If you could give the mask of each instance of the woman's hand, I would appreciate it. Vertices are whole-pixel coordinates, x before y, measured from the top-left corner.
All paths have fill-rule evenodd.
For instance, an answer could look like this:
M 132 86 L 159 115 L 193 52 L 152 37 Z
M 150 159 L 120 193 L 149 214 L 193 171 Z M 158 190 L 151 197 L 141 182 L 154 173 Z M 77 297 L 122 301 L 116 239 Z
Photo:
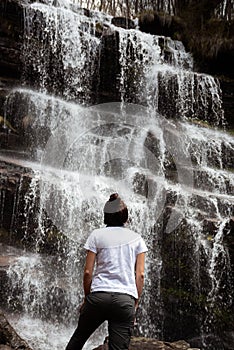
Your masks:
M 79 306 L 78 309 L 79 314 L 84 306 L 85 302 L 85 297 L 83 301 Z

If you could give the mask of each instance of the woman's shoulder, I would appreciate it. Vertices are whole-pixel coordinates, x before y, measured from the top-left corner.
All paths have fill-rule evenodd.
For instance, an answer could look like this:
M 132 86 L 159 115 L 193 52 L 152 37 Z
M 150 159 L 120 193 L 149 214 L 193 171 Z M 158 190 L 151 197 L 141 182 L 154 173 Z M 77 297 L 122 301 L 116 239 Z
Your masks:
M 125 234 L 130 238 L 133 240 L 142 240 L 142 236 L 137 232 L 129 228 L 125 227 L 124 230 L 125 230 Z
M 127 227 L 124 227 L 124 229 L 130 233 L 132 233 L 134 235 L 141 237 L 140 233 L 139 233 L 134 230 Z

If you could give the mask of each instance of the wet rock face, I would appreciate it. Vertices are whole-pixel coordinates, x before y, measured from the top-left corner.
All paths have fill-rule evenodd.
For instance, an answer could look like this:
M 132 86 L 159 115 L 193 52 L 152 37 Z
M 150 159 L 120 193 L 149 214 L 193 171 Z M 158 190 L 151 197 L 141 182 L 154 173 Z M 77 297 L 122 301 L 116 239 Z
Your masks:
M 28 190 L 31 179 L 31 175 L 30 172 L 23 168 L 19 167 L 15 167 L 14 169 L 4 162 L 0 162 L 0 179 L 1 203 L 1 208 L 2 212 L 0 224 L 5 230 L 12 231 L 13 235 L 11 239 L 13 240 L 16 238 L 13 233 L 16 227 L 21 227 L 20 233 L 18 229 L 17 235 L 18 240 L 22 239 L 24 235 L 25 220 L 23 218 L 23 209 L 25 201 L 24 196 Z M 10 237 L 4 237 L 4 240 L 9 241 L 6 243 L 10 243 Z M 17 213 L 14 209 L 16 204 L 17 208 Z
M 102 38 L 100 59 L 100 63 L 99 72 L 98 76 L 94 76 L 93 87 L 94 91 L 96 87 L 96 98 L 98 103 L 111 102 L 116 101 L 120 101 L 121 98 L 118 89 L 118 74 L 120 70 L 119 61 L 119 55 L 118 48 L 119 42 L 118 33 L 114 32 L 109 33 L 107 32 Z
M 225 118 L 227 122 L 227 126 L 231 129 L 233 130 L 234 128 L 234 117 L 233 119 L 234 111 L 234 79 L 225 79 L 224 77 L 220 79 L 220 83 L 223 95 L 223 107 L 225 111 Z M 234 57 L 232 60 L 233 63 L 234 59 Z
M 15 79 L 19 79 L 21 72 L 22 67 L 21 62 L 21 57 L 20 57 L 22 41 L 23 31 L 23 9 L 22 5 L 23 1 L 11 1 L 3 0 L 0 4 L 0 50 L 1 54 L 0 59 L 0 66 L 1 76 Z
M 215 47 L 216 43 L 209 40 L 214 36 L 212 33 L 212 19 L 208 24 L 206 29 L 206 24 L 204 24 L 204 29 L 192 28 L 192 32 L 187 32 L 190 25 L 185 21 L 189 21 L 189 17 L 182 18 L 175 16 L 164 15 L 153 12 L 146 12 L 141 15 L 139 19 L 139 28 L 144 32 L 158 35 L 169 36 L 174 39 L 181 40 L 185 45 L 193 54 L 195 61 L 195 66 L 197 71 L 204 72 L 218 77 L 219 79 L 223 95 L 223 108 L 225 112 L 225 118 L 227 122 L 227 128 L 234 129 L 234 121 L 233 117 L 234 109 L 233 98 L 234 94 L 233 55 L 233 40 L 232 40 L 234 28 L 233 22 L 218 21 L 213 19 L 215 32 L 215 37 L 220 35 L 220 38 L 215 40 L 220 43 L 217 45 L 216 52 L 213 57 L 211 52 Z M 214 6 L 210 2 L 209 6 Z M 208 34 L 210 29 L 210 35 Z M 228 28 L 226 32 L 224 31 Z
M 66 61 L 64 46 L 65 39 L 60 30 L 57 42 L 53 44 L 53 37 L 56 33 L 52 29 L 54 22 L 47 22 L 48 18 L 40 11 L 33 12 L 27 15 L 33 20 L 27 22 L 27 35 L 24 44 L 25 54 L 22 63 L 23 49 L 23 31 L 24 25 L 23 10 L 23 3 L 16 0 L 6 1 L 1 6 L 2 20 L 0 34 L 0 44 L 3 48 L 4 55 L 0 59 L 0 66 L 4 72 L 0 85 L 0 115 L 4 114 L 3 107 L 5 98 L 11 86 L 18 85 L 23 73 L 24 84 L 34 88 L 44 88 L 52 95 L 62 96 L 66 99 L 92 104 L 119 101 L 124 97 L 128 102 L 141 104 L 145 103 L 144 88 L 142 81 L 144 66 L 144 50 L 139 48 L 133 35 L 128 40 L 124 32 L 125 41 L 120 42 L 120 32 L 98 22 L 91 32 L 88 40 L 84 35 L 80 35 L 80 43 L 76 48 L 76 55 L 81 54 L 80 46 L 90 46 L 90 38 L 92 38 L 92 49 L 88 48 L 87 61 L 83 67 L 76 65 L 76 59 L 71 67 Z M 197 118 L 205 119 L 217 125 L 219 117 L 219 106 L 213 105 L 211 95 L 207 99 L 206 113 L 204 113 L 202 98 L 204 91 L 200 89 L 200 78 L 197 74 L 187 82 L 182 77 L 166 72 L 159 72 L 155 77 L 158 81 L 158 109 L 161 114 L 173 119 L 181 117 L 181 108 L 184 116 L 192 117 L 190 111 L 193 110 Z M 161 51 L 164 62 L 172 63 L 175 51 L 179 52 L 181 48 L 177 47 L 172 48 L 170 40 L 161 38 L 157 49 Z M 191 85 L 188 89 L 192 91 L 192 95 L 183 98 L 188 100 L 189 107 L 186 113 L 180 93 L 180 91 L 185 83 Z M 112 18 L 112 23 L 118 27 L 133 28 L 135 24 L 131 21 L 121 17 Z M 87 18 L 77 26 L 76 31 L 82 31 L 82 27 L 95 26 L 89 20 L 87 12 Z M 122 60 L 128 60 L 124 67 L 120 67 Z M 121 46 L 127 45 L 125 53 L 121 51 Z M 82 89 L 77 85 L 76 77 L 78 77 Z M 208 88 L 210 81 L 204 82 L 206 90 Z M 97 44 L 96 38 L 100 38 L 100 43 Z M 75 20 L 72 28 L 77 24 Z M 199 102 L 192 103 L 193 99 Z M 22 115 L 18 120 L 26 115 Z M 153 85 L 150 89 L 154 89 Z
M 207 305 L 204 299 L 209 290 L 207 271 L 201 266 L 199 272 L 202 277 L 203 295 L 200 295 L 200 289 L 192 286 L 193 267 L 197 265 L 196 256 L 192 256 L 194 241 L 187 236 L 190 231 L 190 226 L 186 225 L 171 235 L 164 234 L 166 224 L 160 222 L 158 237 L 159 242 L 155 242 L 155 247 L 161 244 L 162 248 L 163 270 L 161 286 L 162 300 L 165 305 L 165 313 L 163 334 L 165 339 L 172 341 L 179 337 L 185 339 L 194 339 L 192 345 L 200 348 L 201 340 L 192 338 L 200 332 L 201 320 L 199 314 L 204 315 Z M 38 199 L 33 198 L 33 194 L 29 193 L 31 179 L 29 174 L 25 174 L 23 169 L 10 169 L 8 164 L 0 164 L 0 203 L 4 201 L 3 209 L 0 214 L 0 226 L 4 227 L 15 241 L 23 239 L 29 249 L 33 244 L 39 223 L 35 219 L 38 208 Z M 4 52 L 0 59 L 0 117 L 2 114 L 4 99 L 11 88 L 19 83 L 22 70 L 21 54 L 22 48 L 23 8 L 23 1 L 11 0 L 4 0 L 0 5 L 0 52 Z M 125 59 L 123 53 L 118 49 L 121 38 L 118 31 L 101 25 L 96 25 L 96 38 L 100 38 L 100 59 L 91 80 L 91 102 L 99 103 L 120 101 L 122 97 L 119 90 L 120 80 L 120 54 Z M 34 112 L 33 106 L 29 114 L 27 108 L 27 98 L 20 97 L 20 92 L 18 98 L 15 94 L 5 113 L 10 124 L 7 131 L 6 125 L 0 124 L 0 147 L 19 151 L 19 146 L 30 155 L 37 146 L 45 146 L 50 134 L 49 128 L 41 125 L 33 129 Z M 160 112 L 171 118 L 180 117 L 180 112 L 173 101 L 178 100 L 180 91 L 178 87 L 180 82 L 175 75 L 167 76 L 162 73 L 157 75 L 160 86 L 158 105 Z M 128 76 L 124 85 L 125 93 L 124 98 L 136 98 L 128 101 L 139 103 L 135 93 L 140 88 L 133 83 L 140 81 L 141 71 L 137 66 L 143 66 L 142 56 L 134 63 L 135 40 L 131 40 L 127 52 L 130 61 L 127 66 Z M 56 79 L 57 69 L 63 71 L 62 61 L 57 60 L 49 51 L 48 56 L 52 58 L 46 70 L 47 87 L 50 94 L 62 94 L 64 87 L 62 76 L 57 83 Z M 212 215 L 216 210 L 207 198 L 194 196 L 193 200 L 198 208 L 208 212 L 210 220 L 204 221 L 204 231 L 209 233 L 204 238 L 208 244 L 212 245 L 214 235 L 217 231 L 217 222 L 211 221 Z M 187 349 L 186 343 L 163 343 L 151 339 L 133 338 L 130 349 Z M 39 248 L 47 254 L 59 251 L 58 233 L 51 223 L 45 219 L 45 226 L 49 228 L 45 233 L 45 241 L 44 246 Z M 133 182 L 134 192 L 147 197 L 149 184 L 144 174 L 136 173 Z M 209 183 L 209 174 L 198 169 L 194 175 L 194 186 L 205 190 L 214 185 Z M 165 159 L 165 177 L 175 182 L 178 182 L 175 164 L 168 153 Z M 223 169 L 233 168 L 233 149 L 222 143 L 220 151 L 224 160 Z M 154 285 L 148 291 L 151 296 L 147 306 L 152 312 L 152 323 L 157 324 L 158 311 L 154 301 L 158 298 Z M 158 159 L 160 155 L 159 142 L 153 135 L 148 134 L 144 145 Z M 173 49 L 166 45 L 166 39 L 161 39 L 159 43 L 165 62 L 170 63 L 173 57 Z M 166 200 L 165 223 L 168 221 L 170 208 L 175 204 L 175 194 L 170 192 Z M 215 167 L 219 167 L 220 154 L 211 150 L 206 161 Z M 29 64 L 27 85 L 39 84 L 40 73 L 33 75 Z M 204 119 L 201 97 L 204 95 L 202 90 L 194 106 L 199 118 Z M 231 263 L 233 264 L 233 234 L 228 234 L 225 241 L 230 250 Z M 115 18 L 111 23 L 124 28 L 132 24 L 124 20 Z M 224 326 L 226 316 L 230 309 L 227 303 L 227 310 L 222 306 L 223 313 L 218 321 Z M 190 84 L 187 90 L 196 92 L 199 84 L 198 73 L 194 79 L 194 87 Z M 229 124 L 232 119 L 231 109 L 233 108 L 231 92 L 229 98 L 225 100 L 229 107 Z M 64 300 L 63 289 L 57 289 L 57 300 Z M 157 265 L 155 265 L 156 253 L 152 257 L 152 273 L 156 273 Z M 231 193 L 231 184 L 228 178 L 225 182 L 226 190 Z M 212 116 L 213 105 L 209 105 L 207 116 Z M 223 290 L 228 276 L 224 273 L 222 279 Z M 221 203 L 222 209 L 225 217 L 229 209 Z M 54 312 L 57 306 L 56 302 L 47 309 Z M 113 162 L 109 167 L 114 171 L 118 164 Z M 231 331 L 227 336 L 227 342 L 231 344 Z M 196 165 L 196 158 L 192 150 L 190 153 Z M 229 288 L 224 296 L 224 300 L 228 300 Z M 202 261 L 206 261 L 205 253 L 201 253 Z M 54 65 L 53 72 L 49 74 L 55 61 L 58 66 Z M 48 121 L 50 109 L 45 114 Z M 3 242 L 9 243 L 10 235 Z M 221 340 L 210 339 L 216 344 Z M 0 260 L 5 267 L 8 262 Z M 38 27 L 42 24 L 38 16 Z M 98 349 L 104 349 L 108 345 L 103 345 Z M 168 35 L 172 27 L 168 25 Z M 187 112 L 189 117 L 191 108 L 188 108 Z M 61 54 L 59 46 L 56 53 Z M 25 193 L 27 197 L 28 203 L 25 202 Z M 218 345 L 216 349 L 224 349 Z M 35 50 L 39 49 L 36 42 Z M 73 96 L 78 96 L 77 90 Z M 227 344 L 225 350 L 229 349 Z M 89 16 L 88 11 L 85 16 Z
M 3 106 L 7 95 L 10 91 L 12 87 L 19 85 L 19 81 L 22 71 L 22 67 L 21 52 L 22 48 L 23 36 L 23 9 L 22 5 L 23 1 L 12 0 L 12 1 L 4 0 L 0 2 L 0 116 L 3 115 Z M 3 141 L 8 142 L 5 135 L 1 134 L 1 145 Z M 10 143 L 14 142 L 11 137 Z M 1 130 L 1 124 L 0 126 L 0 132 Z
M 23 62 L 24 6 L 33 1 L 7 0 L 3 0 L 0 4 L 0 115 L 3 115 L 3 106 L 6 98 L 12 87 L 19 86 L 22 81 L 22 74 L 26 85 L 33 87 L 37 87 L 41 77 L 41 70 L 37 71 L 33 65 L 33 61 Z M 118 33 L 114 32 L 97 22 L 95 36 L 101 38 L 101 44 L 100 57 L 93 57 L 93 63 L 96 67 L 95 72 L 90 79 L 91 86 L 90 97 L 90 103 L 99 103 L 111 101 L 119 101 L 120 97 L 118 91 L 118 75 L 120 70 L 118 60 Z M 70 75 L 63 66 L 62 58 L 60 55 L 61 48 L 59 45 L 55 54 L 48 44 L 48 49 L 44 52 L 43 57 L 47 55 L 46 86 L 49 93 L 57 95 L 62 95 L 66 89 L 65 75 Z M 34 25 L 35 32 L 33 37 L 33 41 L 38 42 L 34 48 L 37 52 L 42 44 L 38 38 L 41 34 L 40 30 L 36 31 L 39 28 L 43 29 L 45 18 L 40 18 L 40 14 L 35 14 Z M 113 18 L 112 23 L 120 27 L 127 28 L 131 28 L 135 27 L 134 22 L 122 17 Z M 89 18 L 89 11 L 84 11 L 84 14 Z M 82 99 L 82 96 L 78 96 L 76 91 L 75 96 Z M 42 4 L 47 2 L 40 1 Z M 98 62 L 94 62 L 97 58 Z M 85 97 L 87 100 L 87 93 Z
M 26 248 L 30 250 L 34 246 L 38 228 L 38 215 L 40 199 L 39 196 L 39 184 L 36 188 L 35 192 L 30 191 L 32 179 L 35 175 L 33 171 L 18 164 L 11 164 L 7 162 L 0 161 L 0 205 L 1 209 L 0 224 L 0 238 L 1 242 L 10 245 Z M 46 238 L 41 247 L 43 251 L 49 254 L 56 250 L 60 244 L 58 240 L 58 231 L 45 212 L 42 221 L 45 226 Z M 60 233 L 60 239 L 65 239 Z

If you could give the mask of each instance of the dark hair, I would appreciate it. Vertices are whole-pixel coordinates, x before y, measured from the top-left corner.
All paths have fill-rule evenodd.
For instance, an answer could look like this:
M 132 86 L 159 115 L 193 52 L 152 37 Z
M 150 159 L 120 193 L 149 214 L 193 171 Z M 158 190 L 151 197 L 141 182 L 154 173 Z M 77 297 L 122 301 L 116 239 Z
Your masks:
M 109 199 L 106 203 L 104 207 L 104 223 L 108 226 L 123 226 L 126 222 L 128 218 L 128 210 L 126 205 L 123 201 L 119 196 L 118 193 L 114 193 L 112 194 L 111 194 Z

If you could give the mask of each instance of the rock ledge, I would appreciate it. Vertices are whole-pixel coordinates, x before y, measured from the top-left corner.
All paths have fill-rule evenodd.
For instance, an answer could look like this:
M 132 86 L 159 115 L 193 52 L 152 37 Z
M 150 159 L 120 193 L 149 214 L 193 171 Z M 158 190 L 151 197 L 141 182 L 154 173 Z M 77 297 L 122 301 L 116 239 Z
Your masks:
M 189 343 L 188 343 L 183 340 L 181 340 L 173 342 L 164 342 L 153 338 L 137 337 L 132 337 L 131 340 L 129 350 L 201 350 L 198 348 L 191 348 Z M 108 343 L 107 339 L 106 339 L 103 345 L 102 345 L 92 350 L 108 350 Z

